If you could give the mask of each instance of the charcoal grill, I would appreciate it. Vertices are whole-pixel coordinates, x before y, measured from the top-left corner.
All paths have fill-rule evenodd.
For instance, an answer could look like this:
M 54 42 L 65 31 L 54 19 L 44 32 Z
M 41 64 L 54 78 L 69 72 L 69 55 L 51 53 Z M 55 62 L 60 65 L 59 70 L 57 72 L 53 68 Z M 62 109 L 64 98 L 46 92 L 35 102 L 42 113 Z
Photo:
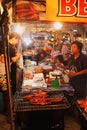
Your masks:
M 50 97 L 55 97 L 53 98 L 58 97 L 63 97 L 63 100 L 62 101 L 50 104 L 42 105 L 34 104 L 30 104 L 29 101 L 23 98 L 24 96 L 29 94 L 30 93 L 32 92 L 17 92 L 14 97 L 13 102 L 13 111 L 15 112 L 24 111 L 28 111 L 43 110 L 50 110 L 65 109 L 70 108 L 70 105 L 66 97 L 63 96 L 65 95 L 61 92 L 57 91 L 53 92 L 55 91 L 50 91 Z
M 63 100 L 62 101 L 50 104 L 43 105 L 31 104 L 30 105 L 29 100 L 24 99 L 23 97 L 27 95 L 33 93 L 31 92 L 35 92 L 39 91 L 35 89 L 35 90 L 23 92 L 16 92 L 13 100 L 13 110 L 16 114 L 15 125 L 15 130 L 17 130 L 18 127 L 20 127 L 20 128 L 25 130 L 29 129 L 33 130 L 37 129 L 39 130 L 43 129 L 54 130 L 58 129 L 59 130 L 64 130 L 64 113 L 65 109 L 71 108 L 70 107 L 70 105 L 66 97 L 65 97 L 63 92 L 62 91 L 52 90 L 48 91 L 47 89 L 47 93 L 48 92 L 50 97 L 55 97 L 53 98 L 59 97 L 63 97 Z M 40 127 L 41 126 L 43 127 Z

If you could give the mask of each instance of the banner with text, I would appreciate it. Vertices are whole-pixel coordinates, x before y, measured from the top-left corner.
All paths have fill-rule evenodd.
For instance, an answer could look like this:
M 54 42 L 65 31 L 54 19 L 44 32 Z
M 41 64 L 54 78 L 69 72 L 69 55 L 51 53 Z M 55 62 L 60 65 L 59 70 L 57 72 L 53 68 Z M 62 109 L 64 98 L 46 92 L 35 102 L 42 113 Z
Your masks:
M 46 20 L 50 21 L 54 21 L 67 22 L 76 22 L 87 23 L 87 1 L 85 0 L 77 0 L 79 1 L 75 0 L 46 0 Z

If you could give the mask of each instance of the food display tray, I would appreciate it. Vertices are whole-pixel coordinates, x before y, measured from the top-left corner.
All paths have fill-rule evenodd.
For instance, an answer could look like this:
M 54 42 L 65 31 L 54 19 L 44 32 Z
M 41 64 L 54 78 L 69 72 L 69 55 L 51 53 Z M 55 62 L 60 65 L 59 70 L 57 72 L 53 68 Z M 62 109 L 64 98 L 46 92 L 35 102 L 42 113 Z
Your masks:
M 79 104 L 76 102 L 76 106 L 78 110 L 79 110 L 81 114 L 84 118 L 87 122 L 87 112 L 85 112 L 83 108 L 81 108 Z
M 31 103 L 27 100 L 23 98 L 24 96 L 30 94 L 28 93 L 32 93 L 32 91 L 28 91 L 30 92 L 16 92 L 16 93 L 13 99 L 13 111 L 16 112 L 25 111 L 29 111 L 44 110 L 53 110 L 62 109 L 66 109 L 70 108 L 70 105 L 66 97 L 64 97 L 63 93 L 58 91 L 59 92 L 55 91 L 56 92 L 52 91 L 50 93 L 51 97 L 63 97 L 63 100 L 62 101 L 50 104 L 41 105 L 35 104 L 29 104 Z M 34 91 L 36 91 L 35 89 Z

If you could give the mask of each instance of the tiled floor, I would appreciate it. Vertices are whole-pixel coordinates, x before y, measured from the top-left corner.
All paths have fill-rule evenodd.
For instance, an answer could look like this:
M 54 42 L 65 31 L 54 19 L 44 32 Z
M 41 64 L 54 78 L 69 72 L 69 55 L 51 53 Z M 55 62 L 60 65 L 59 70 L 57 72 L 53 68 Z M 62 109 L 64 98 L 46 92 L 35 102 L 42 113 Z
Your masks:
M 64 130 L 74 130 L 72 129 L 76 130 L 80 130 L 80 128 L 79 121 L 75 118 L 73 114 L 68 113 L 68 110 L 65 114 L 64 123 Z M 3 113 L 3 107 L 2 96 L 0 93 L 0 130 L 11 130 L 11 125 L 9 124 L 7 120 L 7 116 Z

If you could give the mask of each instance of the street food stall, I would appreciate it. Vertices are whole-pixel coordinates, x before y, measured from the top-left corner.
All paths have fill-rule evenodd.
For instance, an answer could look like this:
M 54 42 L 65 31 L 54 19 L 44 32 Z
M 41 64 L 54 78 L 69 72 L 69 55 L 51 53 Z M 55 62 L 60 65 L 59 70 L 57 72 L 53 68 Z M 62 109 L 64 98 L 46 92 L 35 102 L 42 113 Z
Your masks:
M 82 12 L 76 12 L 78 16 L 77 18 L 73 17 L 69 18 L 68 16 L 72 16 L 72 13 L 76 13 L 74 9 L 72 12 L 65 10 L 65 12 L 59 8 L 59 12 L 57 9 L 57 15 L 53 16 L 55 12 L 58 7 L 52 7 L 52 10 L 48 0 L 13 0 L 8 2 L 4 2 L 4 11 L 5 15 L 4 17 L 4 21 L 2 21 L 2 34 L 5 53 L 5 59 L 7 79 L 7 83 L 9 95 L 9 102 L 11 122 L 11 130 L 28 129 L 53 129 L 64 130 L 64 115 L 65 111 L 71 107 L 70 101 L 68 99 L 74 95 L 74 89 L 69 84 L 69 80 L 66 74 L 68 70 L 64 70 L 61 68 L 55 69 L 52 61 L 51 63 L 50 53 L 52 49 L 56 48 L 57 44 L 61 43 L 61 40 L 67 40 L 70 42 L 79 39 L 85 44 L 85 51 L 87 42 L 85 38 L 87 34 L 86 27 L 85 29 L 86 24 L 82 24 L 84 21 L 78 17 L 82 16 Z M 23 60 L 23 78 L 22 85 L 18 87 L 16 93 L 12 98 L 11 91 L 10 76 L 9 72 L 10 68 L 9 57 L 9 47 L 8 42 L 9 36 L 9 32 L 13 31 L 17 31 L 21 36 L 21 41 Z M 53 25 L 54 21 L 62 21 L 64 28 L 54 28 Z M 60 50 L 53 52 L 53 56 L 60 54 Z M 62 0 L 60 7 L 67 5 L 66 1 L 63 5 Z M 67 16 L 62 19 L 63 13 Z M 54 13 L 51 16 L 49 13 L 49 11 Z M 62 27 L 59 22 L 57 27 Z M 54 5 L 58 5 L 58 1 L 54 1 L 57 3 Z M 54 4 L 51 0 L 50 4 Z M 79 26 L 79 18 L 81 23 Z M 78 6 L 82 6 L 79 3 Z M 39 127 L 41 123 L 42 127 Z M 15 118 L 12 116 L 15 115 Z M 86 19 L 85 17 L 84 15 L 84 19 Z M 70 21 L 70 23 L 66 23 Z M 59 14 L 59 19 L 58 17 Z M 76 18 L 76 23 L 75 21 Z
M 16 92 L 13 99 L 13 112 L 16 113 L 15 124 L 16 130 L 19 126 L 19 128 L 24 129 L 29 129 L 29 128 L 33 129 L 37 128 L 38 129 L 42 129 L 43 126 L 43 129 L 47 128 L 50 129 L 57 129 L 63 130 L 64 128 L 64 116 L 65 110 L 70 108 L 70 104 L 65 95 L 68 94 L 72 93 L 73 96 L 74 91 L 72 87 L 68 84 L 67 80 L 64 81 L 66 81 L 65 85 L 64 83 L 62 75 L 62 71 L 64 70 L 53 70 L 51 65 L 45 65 L 45 63 L 38 63 L 38 66 L 36 65 L 34 61 L 29 60 L 25 60 L 24 70 L 24 74 L 22 86 L 18 89 L 20 90 Z M 62 77 L 62 80 L 59 78 Z M 55 116 L 57 113 L 57 117 Z M 41 126 L 42 124 L 42 127 Z

